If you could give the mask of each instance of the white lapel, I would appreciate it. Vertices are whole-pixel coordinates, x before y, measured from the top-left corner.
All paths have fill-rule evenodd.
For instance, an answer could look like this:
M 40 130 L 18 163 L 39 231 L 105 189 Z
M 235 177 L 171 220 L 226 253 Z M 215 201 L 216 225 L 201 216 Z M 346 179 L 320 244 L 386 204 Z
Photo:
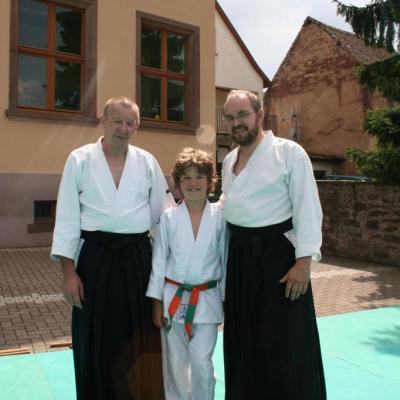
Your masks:
M 112 229 L 121 211 L 125 208 L 127 197 L 127 193 L 129 189 L 131 184 L 132 172 L 136 170 L 133 166 L 136 159 L 136 155 L 131 146 L 129 146 L 126 157 L 124 166 L 119 184 L 117 189 L 114 181 L 109 167 L 102 148 L 101 149 L 103 155 L 103 159 L 107 170 L 108 182 L 109 182 L 108 186 L 112 186 L 113 190 L 113 197 L 110 203 L 110 208 L 109 215 L 107 219 L 106 224 L 107 229 Z M 132 201 L 134 199 L 129 199 Z
M 116 197 L 119 198 L 124 195 L 131 185 L 134 177 L 133 174 L 138 173 L 139 168 L 137 164 L 137 155 L 132 146 L 128 146 L 128 149 L 122 173 L 117 192 Z
M 93 158 L 95 162 L 94 168 L 95 166 L 96 170 L 92 171 L 95 175 L 99 177 L 98 183 L 101 184 L 105 196 L 109 197 L 112 202 L 117 190 L 109 167 L 101 144 L 102 136 L 97 142 L 94 151 Z
M 194 247 L 196 239 L 195 238 L 191 221 L 188 209 L 184 199 L 179 207 L 179 220 L 178 229 L 180 230 L 179 235 L 182 241 L 188 249 Z
M 210 204 L 207 199 L 206 202 L 203 212 L 199 227 L 197 234 L 195 248 L 200 247 L 201 249 L 201 246 L 205 239 L 209 237 L 209 228 L 208 223 L 210 218 L 211 208 Z
M 242 189 L 246 186 L 246 183 L 251 183 L 254 172 L 257 168 L 257 162 L 261 156 L 265 153 L 267 148 L 270 144 L 273 138 L 273 135 L 271 131 L 268 131 L 266 136 L 263 139 L 258 145 L 251 156 L 246 165 L 240 173 L 240 174 L 233 179 L 233 168 L 236 161 L 238 155 L 238 151 L 236 152 L 235 157 L 232 157 L 232 162 L 230 166 L 230 174 L 232 178 L 231 189 L 231 193 L 236 186 Z
M 210 204 L 207 200 L 203 212 L 196 239 L 195 240 L 189 213 L 185 204 L 185 210 L 188 220 L 188 225 L 191 231 L 192 244 L 191 249 L 192 249 L 189 261 L 189 265 L 186 276 L 186 280 L 190 282 L 198 280 L 202 272 L 199 268 L 202 264 L 197 264 L 200 260 L 205 258 L 208 244 L 213 238 L 211 238 L 209 232 L 215 232 L 214 228 L 209 226 L 211 210 Z M 186 243 L 189 245 L 189 242 Z

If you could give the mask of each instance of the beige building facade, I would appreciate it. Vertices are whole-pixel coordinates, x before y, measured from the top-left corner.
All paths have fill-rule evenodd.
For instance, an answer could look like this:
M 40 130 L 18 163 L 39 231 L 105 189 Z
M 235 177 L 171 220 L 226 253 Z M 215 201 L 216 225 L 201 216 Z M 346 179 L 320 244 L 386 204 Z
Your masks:
M 271 82 L 258 65 L 245 44 L 221 7 L 216 3 L 215 23 L 216 35 L 216 60 L 215 64 L 216 102 L 216 158 L 217 170 L 219 173 L 222 166 L 222 162 L 227 153 L 231 150 L 232 143 L 223 120 L 223 107 L 226 97 L 230 90 L 235 89 L 242 89 L 250 91 L 258 95 L 261 101 L 263 101 L 263 90 L 270 86 Z
M 198 147 L 216 153 L 216 16 L 218 4 L 213 0 L 172 0 L 165 2 L 154 0 L 21 0 L 5 0 L 0 2 L 0 15 L 2 38 L 0 52 L 3 67 L 0 76 L 0 142 L 0 248 L 48 245 L 51 240 L 58 186 L 65 160 L 72 150 L 87 143 L 95 142 L 103 132 L 98 124 L 105 101 L 113 96 L 128 96 L 135 100 L 141 107 L 141 128 L 131 142 L 152 153 L 158 160 L 167 178 L 177 153 L 185 146 Z M 262 79 L 259 88 L 252 89 L 262 92 Z
M 385 106 L 387 102 L 377 93 L 370 94 L 359 85 L 356 75 L 356 68 L 363 63 L 370 63 L 387 58 L 390 54 L 385 51 L 366 47 L 363 42 L 350 33 L 326 25 L 308 17 L 273 79 L 271 87 L 266 96 L 266 109 L 277 118 L 277 132 L 280 136 L 296 140 L 305 148 L 311 158 L 316 176 L 335 174 L 356 174 L 355 166 L 345 158 L 346 148 L 351 147 L 364 150 L 373 148 L 374 144 L 370 136 L 363 133 L 362 124 L 368 109 Z

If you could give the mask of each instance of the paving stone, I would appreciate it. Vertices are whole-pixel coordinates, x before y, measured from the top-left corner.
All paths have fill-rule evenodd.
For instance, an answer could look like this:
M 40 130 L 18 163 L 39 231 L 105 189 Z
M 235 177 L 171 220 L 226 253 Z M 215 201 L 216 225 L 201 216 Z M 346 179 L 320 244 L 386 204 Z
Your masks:
M 29 249 L 0 249 L 0 350 L 19 347 L 29 347 L 33 352 L 58 351 L 49 347 L 55 343 L 70 341 L 71 308 L 64 300 L 62 294 L 62 274 L 57 264 L 49 260 L 49 248 L 31 248 Z M 396 268 L 352 260 L 325 256 L 321 263 L 315 263 L 312 267 L 312 286 L 317 316 L 324 316 L 400 304 L 400 268 Z

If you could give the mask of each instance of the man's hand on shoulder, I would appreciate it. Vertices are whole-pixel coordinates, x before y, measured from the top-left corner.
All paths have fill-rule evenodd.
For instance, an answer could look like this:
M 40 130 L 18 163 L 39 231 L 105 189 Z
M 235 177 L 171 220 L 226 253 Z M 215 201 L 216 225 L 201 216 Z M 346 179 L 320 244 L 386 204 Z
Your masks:
M 307 291 L 310 279 L 311 269 L 311 257 L 304 257 L 297 259 L 295 264 L 288 272 L 279 282 L 282 283 L 286 283 L 285 296 L 286 298 L 290 298 L 292 300 L 297 300 L 300 296 L 305 294 Z
M 79 276 L 76 272 L 73 260 L 62 257 L 61 261 L 63 276 L 63 287 L 64 297 L 68 304 L 75 306 L 82 309 L 82 301 L 84 301 L 84 287 L 82 282 Z

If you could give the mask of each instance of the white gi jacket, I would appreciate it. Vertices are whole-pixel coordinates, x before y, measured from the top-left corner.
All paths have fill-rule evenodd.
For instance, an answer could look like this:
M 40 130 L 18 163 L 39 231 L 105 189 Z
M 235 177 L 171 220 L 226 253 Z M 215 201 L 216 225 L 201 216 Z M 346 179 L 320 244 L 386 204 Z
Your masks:
M 94 231 L 98 230 L 117 233 L 141 233 L 146 231 L 156 224 L 163 210 L 174 203 L 163 174 L 155 158 L 149 153 L 135 146 L 129 145 L 123 172 L 117 190 L 103 151 L 100 137 L 97 143 L 89 144 L 74 150 L 67 159 L 60 185 L 57 203 L 56 221 L 51 252 L 51 257 L 56 260 L 61 256 L 77 260 L 82 242 L 80 238 L 81 230 Z
M 257 146 L 244 168 L 237 177 L 232 173 L 238 154 L 238 147 L 229 153 L 224 160 L 222 174 L 222 192 L 221 205 L 224 209 L 224 215 L 227 221 L 233 224 L 245 227 L 261 227 L 279 223 L 292 217 L 293 229 L 286 234 L 288 239 L 292 241 L 296 251 L 296 258 L 307 256 L 312 256 L 315 262 L 321 258 L 320 250 L 322 239 L 321 229 L 322 221 L 322 212 L 311 163 L 307 154 L 301 146 L 292 141 L 274 136 L 272 132 L 268 131 L 263 139 Z
M 161 216 L 154 240 L 152 271 L 146 296 L 164 301 L 164 316 L 169 319 L 168 308 L 171 301 L 177 290 L 177 286 L 165 282 L 166 277 L 180 283 L 195 285 L 214 280 L 219 280 L 219 286 L 200 292 L 199 299 L 193 323 L 221 323 L 223 319 L 222 301 L 225 293 L 225 271 L 227 249 L 226 238 L 226 226 L 221 209 L 217 205 L 206 202 L 196 239 L 195 239 L 188 210 L 184 201 L 180 205 L 167 209 Z M 174 317 L 174 321 L 183 322 L 184 318 L 184 308 L 179 308 Z M 184 291 L 181 304 L 188 304 L 190 293 Z

